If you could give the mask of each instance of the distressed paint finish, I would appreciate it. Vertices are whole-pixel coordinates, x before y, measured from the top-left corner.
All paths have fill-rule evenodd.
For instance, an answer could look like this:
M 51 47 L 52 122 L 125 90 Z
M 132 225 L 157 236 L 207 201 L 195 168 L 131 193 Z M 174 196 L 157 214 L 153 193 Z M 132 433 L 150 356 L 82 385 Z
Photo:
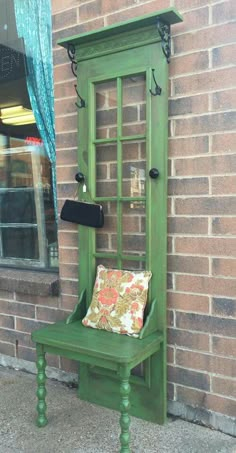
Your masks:
M 32 340 L 43 346 L 43 351 L 80 361 L 80 398 L 120 411 L 121 441 L 121 453 L 130 453 L 129 414 L 158 423 L 164 423 L 166 419 L 166 234 L 167 190 L 167 115 L 168 93 L 168 66 L 162 47 L 156 23 L 158 17 L 169 24 L 181 21 L 180 16 L 174 10 L 170 9 L 121 24 L 61 41 L 60 44 L 66 47 L 70 41 L 75 45 L 80 92 L 86 103 L 86 108 L 80 109 L 78 121 L 79 131 L 78 166 L 85 175 L 88 190 L 85 194 L 80 190 L 80 197 L 88 201 L 104 202 L 115 201 L 117 205 L 117 253 L 96 252 L 95 231 L 91 228 L 79 227 L 79 242 L 80 264 L 79 282 L 82 291 L 78 305 L 66 321 L 49 326 L 32 334 Z M 86 308 L 90 304 L 95 276 L 97 259 L 115 258 L 116 267 L 121 268 L 125 260 L 144 262 L 146 269 L 151 270 L 153 275 L 150 286 L 148 303 L 145 315 L 145 323 L 139 338 L 134 338 L 109 332 L 84 327 L 81 322 Z M 127 136 L 122 135 L 122 83 L 126 76 L 145 74 L 146 83 L 146 133 Z M 123 197 L 122 192 L 122 147 L 124 142 L 133 141 L 146 141 L 146 195 L 138 197 Z M 121 215 L 124 203 L 136 201 L 144 202 L 146 206 L 146 254 L 140 258 L 131 254 L 123 253 Z M 117 91 L 117 138 L 96 139 L 95 106 L 95 87 L 97 83 L 109 81 L 115 79 Z M 117 193 L 115 197 L 108 196 L 96 197 L 96 145 L 117 144 Z M 46 425 L 45 380 L 45 361 L 40 345 L 38 360 L 40 410 L 39 414 L 41 426 Z M 153 68 L 162 89 L 161 96 L 152 96 L 150 90 L 153 86 Z M 144 376 L 131 376 L 131 370 L 141 363 L 144 363 Z M 158 168 L 160 175 L 157 180 L 150 179 L 148 173 L 151 167 Z
M 37 421 L 37 426 L 40 427 L 44 427 L 48 422 L 46 415 L 46 411 L 47 407 L 45 399 L 46 397 L 46 389 L 45 385 L 46 381 L 46 372 L 45 374 L 46 364 L 45 353 L 42 346 L 38 344 L 37 345 L 37 360 L 36 364 L 37 368 L 37 386 L 38 384 L 37 392 L 37 396 L 38 400 L 37 409 L 38 414 Z

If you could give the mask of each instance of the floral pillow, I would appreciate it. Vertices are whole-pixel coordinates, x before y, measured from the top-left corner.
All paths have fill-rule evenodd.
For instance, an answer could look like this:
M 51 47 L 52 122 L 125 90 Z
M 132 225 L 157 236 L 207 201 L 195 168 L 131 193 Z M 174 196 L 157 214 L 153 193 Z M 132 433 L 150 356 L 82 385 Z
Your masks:
M 93 292 L 92 301 L 85 317 L 82 321 L 84 326 L 105 330 L 137 337 L 143 326 L 143 318 L 144 310 L 147 300 L 148 284 L 152 274 L 148 271 L 131 271 L 111 269 L 106 269 L 103 265 L 99 265 L 97 269 L 97 275 Z

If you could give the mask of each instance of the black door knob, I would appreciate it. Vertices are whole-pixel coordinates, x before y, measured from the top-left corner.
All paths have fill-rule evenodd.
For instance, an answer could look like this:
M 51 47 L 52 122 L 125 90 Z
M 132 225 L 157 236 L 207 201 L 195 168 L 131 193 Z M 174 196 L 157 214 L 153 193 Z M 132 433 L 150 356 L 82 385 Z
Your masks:
M 83 173 L 82 172 L 78 172 L 77 174 L 76 172 L 75 179 L 78 183 L 79 183 L 83 182 L 85 179 L 85 177 Z
M 156 179 L 159 175 L 159 170 L 155 168 L 153 168 L 149 171 L 149 175 L 152 179 Z

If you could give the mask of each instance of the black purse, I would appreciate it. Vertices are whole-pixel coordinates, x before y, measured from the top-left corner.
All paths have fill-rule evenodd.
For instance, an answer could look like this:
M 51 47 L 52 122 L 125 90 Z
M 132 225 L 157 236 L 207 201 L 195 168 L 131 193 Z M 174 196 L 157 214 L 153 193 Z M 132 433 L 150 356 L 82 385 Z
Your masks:
M 66 200 L 62 208 L 60 216 L 62 220 L 74 223 L 85 226 L 97 228 L 102 228 L 104 224 L 104 214 L 103 209 L 101 205 L 73 200 Z

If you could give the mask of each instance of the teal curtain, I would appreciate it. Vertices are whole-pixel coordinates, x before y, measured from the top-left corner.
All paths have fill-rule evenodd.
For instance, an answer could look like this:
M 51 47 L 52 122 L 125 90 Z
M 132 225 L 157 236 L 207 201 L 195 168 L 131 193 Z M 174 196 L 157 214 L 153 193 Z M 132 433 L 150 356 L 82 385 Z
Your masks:
M 18 36 L 24 39 L 26 57 L 28 73 L 27 78 L 27 87 L 32 108 L 41 138 L 43 140 L 47 155 L 51 163 L 52 173 L 52 180 L 54 203 L 56 221 L 57 219 L 56 171 L 55 129 L 54 102 L 53 68 L 52 51 L 51 0 L 14 0 L 16 23 Z

